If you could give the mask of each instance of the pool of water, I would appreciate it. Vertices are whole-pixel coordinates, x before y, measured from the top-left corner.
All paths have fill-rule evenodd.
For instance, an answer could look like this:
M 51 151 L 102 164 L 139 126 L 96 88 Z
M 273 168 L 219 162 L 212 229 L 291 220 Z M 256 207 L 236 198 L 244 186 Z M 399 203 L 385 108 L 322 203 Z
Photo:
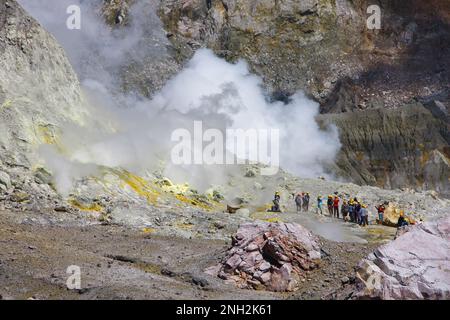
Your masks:
M 344 222 L 343 220 L 328 217 L 309 212 L 310 213 L 259 213 L 253 216 L 255 218 L 268 221 L 275 220 L 286 222 L 294 222 L 303 226 L 312 232 L 327 239 L 332 241 L 343 242 L 365 243 L 370 242 L 385 242 L 393 240 L 396 230 L 394 228 L 376 225 L 372 225 L 365 227 L 361 227 L 353 223 Z

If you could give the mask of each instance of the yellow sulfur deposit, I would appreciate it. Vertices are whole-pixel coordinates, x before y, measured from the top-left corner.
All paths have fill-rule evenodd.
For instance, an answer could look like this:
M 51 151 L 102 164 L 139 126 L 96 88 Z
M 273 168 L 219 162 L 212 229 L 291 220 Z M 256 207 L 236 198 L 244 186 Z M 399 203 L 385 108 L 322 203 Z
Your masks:
M 144 234 L 148 234 L 156 232 L 156 229 L 152 228 L 143 228 L 142 231 Z
M 150 204 L 156 205 L 158 199 L 159 193 L 151 186 L 149 182 L 144 179 L 125 170 L 121 171 L 116 170 L 115 172 L 122 181 L 122 188 L 127 186 L 131 188 L 135 192 L 139 195 L 147 199 Z
M 270 204 L 267 204 L 257 207 L 255 211 L 260 212 L 267 212 L 267 210 L 271 209 L 272 205 Z
M 191 205 L 196 206 L 208 211 L 212 210 L 212 206 L 204 202 L 197 200 L 198 199 L 188 198 L 188 197 L 181 194 L 178 194 L 174 196 L 180 201 Z
M 283 221 L 279 216 L 279 214 L 275 212 L 270 212 L 259 211 L 252 213 L 250 216 L 252 219 L 259 220 L 272 223 L 280 222 L 284 222 Z
M 271 217 L 273 218 L 261 219 L 261 220 L 271 223 L 282 222 L 282 220 L 280 218 L 276 217 Z
M 78 201 L 74 199 L 70 199 L 69 202 L 73 207 L 77 208 L 82 211 L 88 211 L 101 212 L 103 211 L 103 207 L 96 203 L 87 204 L 83 204 Z
M 166 179 L 164 180 L 167 184 L 162 184 L 161 188 L 164 192 L 176 194 L 186 194 L 190 189 L 190 187 L 188 183 L 180 184 L 174 184 L 170 183 L 170 184 L 167 183 L 168 179 L 166 181 Z
M 174 184 L 167 178 L 160 179 L 150 182 L 143 178 L 125 170 L 111 170 L 112 173 L 119 178 L 121 182 L 120 185 L 123 188 L 130 188 L 137 194 L 142 197 L 146 198 L 149 204 L 156 205 L 159 198 L 164 196 L 166 194 L 171 197 L 173 197 L 180 201 L 180 207 L 184 204 L 195 206 L 207 211 L 213 211 L 214 207 L 208 200 L 210 199 L 206 196 L 198 195 L 191 192 L 191 189 L 188 183 L 180 184 Z
M 184 230 L 191 230 L 193 228 L 193 224 L 184 222 L 178 222 L 175 224 L 176 228 Z
M 5 108 L 5 109 L 11 106 L 13 101 L 9 99 L 6 99 L 2 105 L 0 107 L 0 111 Z
M 53 131 L 51 130 L 49 126 L 41 125 L 39 125 L 37 129 L 39 138 L 42 143 L 47 144 L 54 145 L 58 143 L 57 138 Z

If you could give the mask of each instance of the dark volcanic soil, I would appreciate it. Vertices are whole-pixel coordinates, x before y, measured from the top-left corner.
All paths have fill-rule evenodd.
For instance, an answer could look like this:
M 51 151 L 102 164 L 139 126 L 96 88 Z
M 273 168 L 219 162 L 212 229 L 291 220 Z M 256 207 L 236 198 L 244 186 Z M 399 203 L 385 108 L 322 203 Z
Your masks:
M 354 267 L 360 259 L 374 249 L 378 244 L 341 243 L 329 241 L 321 238 L 322 247 L 325 253 L 320 268 L 310 273 L 298 292 L 291 293 L 276 293 L 238 289 L 202 272 L 205 267 L 212 265 L 222 258 L 230 244 L 226 242 L 197 239 L 171 238 L 158 236 L 138 230 L 112 225 L 70 226 L 32 223 L 30 218 L 38 215 L 28 212 L 0 212 L 0 296 L 5 299 L 217 299 L 344 299 L 350 296 L 353 287 L 351 283 L 354 275 Z M 66 271 L 69 265 L 78 265 L 81 269 L 81 290 L 68 290 L 66 286 L 68 275 Z

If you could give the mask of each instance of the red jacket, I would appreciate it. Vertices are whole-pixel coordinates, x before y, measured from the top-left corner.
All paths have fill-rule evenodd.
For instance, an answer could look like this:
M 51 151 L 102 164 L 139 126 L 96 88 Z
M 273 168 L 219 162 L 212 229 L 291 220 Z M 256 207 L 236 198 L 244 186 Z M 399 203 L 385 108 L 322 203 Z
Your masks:
M 339 207 L 339 199 L 337 198 L 336 197 L 333 201 L 333 206 L 335 207 Z

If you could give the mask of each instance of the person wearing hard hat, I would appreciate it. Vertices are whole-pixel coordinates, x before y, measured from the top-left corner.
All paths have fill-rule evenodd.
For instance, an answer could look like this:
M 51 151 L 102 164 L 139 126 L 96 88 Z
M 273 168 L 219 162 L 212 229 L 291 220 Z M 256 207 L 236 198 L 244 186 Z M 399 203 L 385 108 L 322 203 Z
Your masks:
M 323 214 L 322 207 L 323 201 L 322 197 L 320 194 L 317 199 L 317 208 L 316 213 L 319 214 L 319 211 L 322 216 Z
M 368 214 L 367 205 L 363 204 L 361 207 L 361 218 L 360 225 L 363 226 L 367 226 L 368 224 Z
M 329 195 L 327 201 L 327 206 L 329 214 L 332 218 L 333 215 L 333 200 L 332 195 Z
M 349 214 L 349 217 L 351 222 L 355 222 L 355 208 L 353 199 L 350 199 L 349 204 L 348 210 Z
M 279 191 L 275 192 L 274 199 L 272 200 L 273 204 L 272 208 L 268 211 L 273 212 L 281 212 L 280 207 L 280 201 L 281 197 Z
M 400 214 L 397 224 L 397 228 L 402 228 L 400 227 L 408 226 L 409 224 L 404 215 L 404 212 L 402 211 L 401 210 Z
M 339 220 L 339 204 L 340 200 L 338 196 L 336 195 L 333 200 L 333 213 L 334 217 L 338 218 Z
M 348 220 L 349 206 L 348 202 L 345 200 L 344 200 L 342 205 L 341 207 L 341 211 L 343 218 L 344 221 L 347 221 Z

